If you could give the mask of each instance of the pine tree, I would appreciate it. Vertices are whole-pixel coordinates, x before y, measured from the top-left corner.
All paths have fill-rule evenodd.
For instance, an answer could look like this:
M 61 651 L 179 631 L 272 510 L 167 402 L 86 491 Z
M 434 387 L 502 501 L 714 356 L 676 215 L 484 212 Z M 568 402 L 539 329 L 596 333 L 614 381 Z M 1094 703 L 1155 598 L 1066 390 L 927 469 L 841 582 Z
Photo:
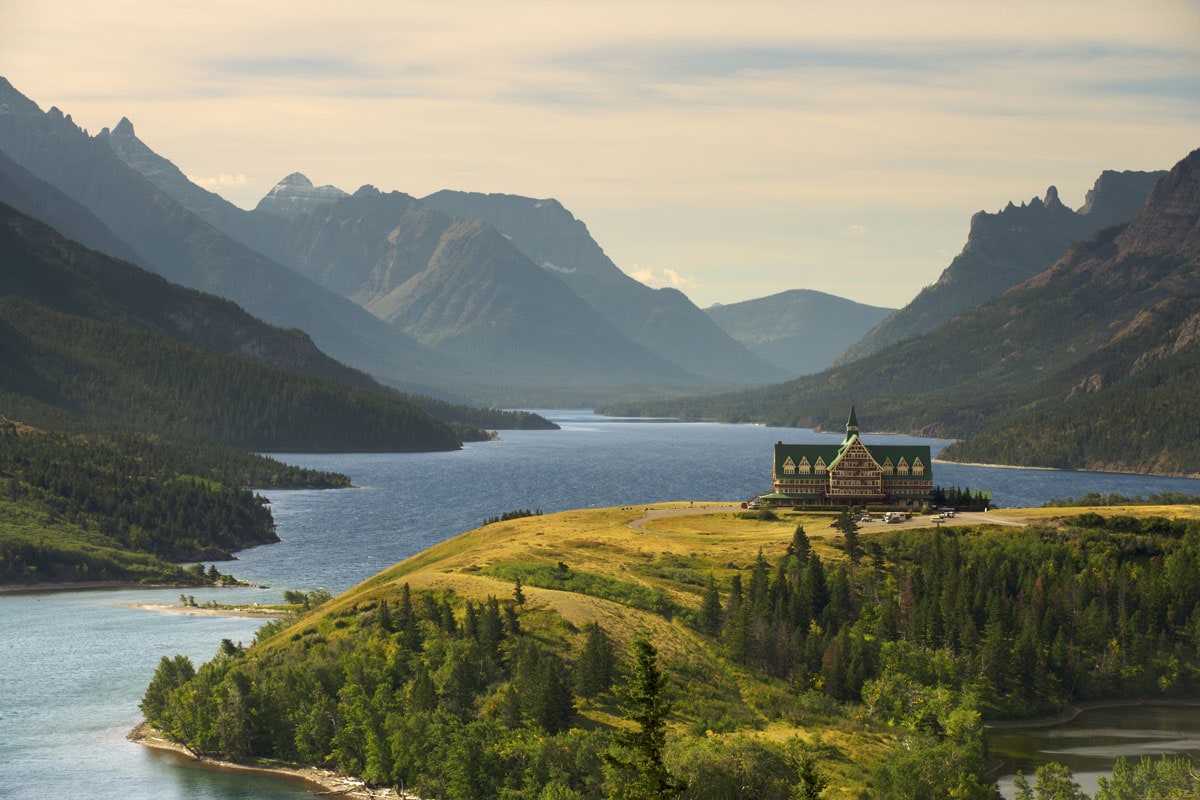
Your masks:
M 636 727 L 616 731 L 613 736 L 615 747 L 604 754 L 605 760 L 628 779 L 616 781 L 610 796 L 611 800 L 661 800 L 677 797 L 684 787 L 666 768 L 663 759 L 666 742 L 666 724 L 671 707 L 665 696 L 666 680 L 658 665 L 657 651 L 645 635 L 633 639 L 634 662 L 629 680 L 623 691 L 625 718 Z
M 598 622 L 594 621 L 587 626 L 587 640 L 574 666 L 575 688 L 578 695 L 584 698 L 592 698 L 608 690 L 612 684 L 615 662 L 614 650 L 610 639 Z
M 708 576 L 700 616 L 700 626 L 702 631 L 710 636 L 717 636 L 721 633 L 723 613 L 720 597 L 715 580 L 712 575 Z

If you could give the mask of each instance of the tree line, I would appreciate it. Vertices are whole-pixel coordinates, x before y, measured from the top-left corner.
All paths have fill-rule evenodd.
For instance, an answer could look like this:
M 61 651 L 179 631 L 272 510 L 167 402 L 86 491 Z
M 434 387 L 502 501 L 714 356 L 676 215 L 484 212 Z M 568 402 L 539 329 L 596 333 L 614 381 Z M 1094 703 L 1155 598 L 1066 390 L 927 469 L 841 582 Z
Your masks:
M 828 565 L 813 552 L 803 528 L 798 526 L 788 551 L 773 565 L 760 555 L 745 580 L 736 572 L 723 592 L 712 579 L 706 587 L 696 626 L 720 641 L 729 657 L 800 687 L 813 686 L 841 701 L 872 699 L 881 708 L 894 701 L 897 679 L 941 685 L 975 694 L 981 710 L 992 717 L 1026 717 L 1056 710 L 1071 702 L 1106 697 L 1194 695 L 1200 688 L 1200 590 L 1194 579 L 1200 566 L 1200 521 L 1090 514 L 1057 526 L 1035 525 L 1011 533 L 963 528 L 890 533 L 871 538 L 843 561 Z

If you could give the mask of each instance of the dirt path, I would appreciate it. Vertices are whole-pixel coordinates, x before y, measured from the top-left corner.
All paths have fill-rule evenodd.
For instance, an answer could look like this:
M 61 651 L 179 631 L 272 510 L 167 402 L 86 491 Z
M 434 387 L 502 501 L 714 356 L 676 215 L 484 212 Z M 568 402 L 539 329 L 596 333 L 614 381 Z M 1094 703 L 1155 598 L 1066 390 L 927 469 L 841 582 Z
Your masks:
M 647 523 L 656 520 L 669 517 L 701 515 L 719 513 L 728 513 L 741 510 L 740 505 L 732 503 L 705 503 L 703 504 L 690 504 L 686 506 L 664 508 L 646 507 L 642 516 L 628 523 L 628 527 L 638 531 L 643 531 Z

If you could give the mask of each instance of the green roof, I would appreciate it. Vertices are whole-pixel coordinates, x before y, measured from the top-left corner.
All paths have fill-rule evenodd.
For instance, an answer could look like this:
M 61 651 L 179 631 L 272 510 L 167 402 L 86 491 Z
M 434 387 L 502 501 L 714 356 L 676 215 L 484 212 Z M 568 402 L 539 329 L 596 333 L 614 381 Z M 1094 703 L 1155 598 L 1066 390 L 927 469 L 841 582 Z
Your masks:
M 814 468 L 818 460 L 822 459 L 827 467 L 835 463 L 842 453 L 843 449 L 859 437 L 853 436 L 841 444 L 792 444 L 776 443 L 774 450 L 774 476 L 781 477 L 785 475 L 783 466 L 789 456 L 797 466 L 805 457 Z M 890 459 L 893 465 L 898 465 L 902 458 L 911 466 L 918 458 L 924 467 L 924 473 L 919 479 L 932 481 L 932 459 L 929 445 L 872 445 L 863 441 L 864 445 L 877 463 L 881 466 Z M 915 476 L 885 475 L 884 480 L 911 479 Z

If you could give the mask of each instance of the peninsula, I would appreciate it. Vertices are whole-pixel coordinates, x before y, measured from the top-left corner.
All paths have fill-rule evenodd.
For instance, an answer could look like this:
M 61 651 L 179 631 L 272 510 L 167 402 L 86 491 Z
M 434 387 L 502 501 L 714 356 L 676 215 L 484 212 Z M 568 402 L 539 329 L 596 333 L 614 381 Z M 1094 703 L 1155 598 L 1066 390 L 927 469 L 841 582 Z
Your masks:
M 958 516 L 935 528 L 928 518 L 895 525 L 864 523 L 849 536 L 840 516 L 801 509 L 744 510 L 732 504 L 675 503 L 530 516 L 485 525 L 409 558 L 293 621 L 271 622 L 249 648 L 227 647 L 198 669 L 184 657 L 164 658 L 142 702 L 147 717 L 167 738 L 207 757 L 254 763 L 262 758 L 339 770 L 375 785 L 452 798 L 490 797 L 528 785 L 552 786 L 556 797 L 604 797 L 614 782 L 641 780 L 638 746 L 655 749 L 666 780 L 681 780 L 688 798 L 724 797 L 728 787 L 751 786 L 756 797 L 854 798 L 869 787 L 875 798 L 913 797 L 915 788 L 993 798 L 983 746 L 983 719 L 1034 717 L 1082 701 L 1123 697 L 1200 698 L 1200 672 L 1194 665 L 1200 595 L 1191 578 L 1200 559 L 1197 507 L 1052 508 Z M 663 712 L 662 739 L 636 741 L 649 709 Z M 647 676 L 657 675 L 652 701 L 646 706 Z

